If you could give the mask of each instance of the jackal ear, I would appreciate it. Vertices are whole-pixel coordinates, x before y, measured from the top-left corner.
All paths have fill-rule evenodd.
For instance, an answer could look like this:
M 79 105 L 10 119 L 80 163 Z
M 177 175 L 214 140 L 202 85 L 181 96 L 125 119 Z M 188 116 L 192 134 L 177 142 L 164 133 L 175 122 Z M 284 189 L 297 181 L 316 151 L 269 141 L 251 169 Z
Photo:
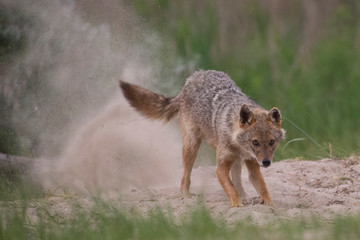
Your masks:
M 251 125 L 252 121 L 254 120 L 254 116 L 253 112 L 249 109 L 248 105 L 244 104 L 243 104 L 240 111 L 240 121 L 241 125 L 245 125 L 246 123 L 250 125 Z
M 270 122 L 272 122 L 279 127 L 281 127 L 282 118 L 279 109 L 274 107 L 270 110 L 268 115 L 270 120 L 272 121 Z

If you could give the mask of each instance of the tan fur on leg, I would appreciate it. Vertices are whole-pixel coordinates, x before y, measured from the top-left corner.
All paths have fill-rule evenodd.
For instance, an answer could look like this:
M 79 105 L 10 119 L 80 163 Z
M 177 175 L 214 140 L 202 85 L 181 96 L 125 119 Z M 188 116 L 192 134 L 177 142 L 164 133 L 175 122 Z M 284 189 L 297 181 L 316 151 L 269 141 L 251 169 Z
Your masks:
M 249 179 L 258 193 L 261 197 L 264 203 L 264 204 L 273 206 L 274 205 L 272 201 L 268 191 L 263 177 L 261 173 L 259 164 L 254 160 L 247 160 L 245 162 L 247 166 L 249 174 Z

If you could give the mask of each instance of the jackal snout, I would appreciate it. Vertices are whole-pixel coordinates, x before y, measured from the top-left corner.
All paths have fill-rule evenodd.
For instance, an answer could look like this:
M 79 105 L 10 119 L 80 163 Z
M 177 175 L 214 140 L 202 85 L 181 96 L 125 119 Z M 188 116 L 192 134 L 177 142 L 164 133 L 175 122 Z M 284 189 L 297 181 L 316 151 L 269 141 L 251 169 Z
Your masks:
M 267 158 L 266 158 L 262 160 L 262 165 L 265 167 L 267 167 L 271 165 L 271 160 L 270 160 Z

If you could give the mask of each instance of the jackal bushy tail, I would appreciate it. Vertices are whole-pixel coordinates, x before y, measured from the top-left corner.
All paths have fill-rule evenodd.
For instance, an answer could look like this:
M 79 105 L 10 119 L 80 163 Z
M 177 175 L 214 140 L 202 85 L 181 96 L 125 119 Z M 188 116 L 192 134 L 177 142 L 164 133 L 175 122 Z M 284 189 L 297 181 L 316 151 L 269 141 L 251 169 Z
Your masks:
M 166 122 L 168 121 L 178 113 L 180 106 L 179 102 L 178 97 L 166 97 L 160 94 L 155 93 L 136 85 L 120 81 L 120 86 L 124 95 L 131 105 L 133 107 L 143 115 L 149 118 L 156 119 L 160 119 Z

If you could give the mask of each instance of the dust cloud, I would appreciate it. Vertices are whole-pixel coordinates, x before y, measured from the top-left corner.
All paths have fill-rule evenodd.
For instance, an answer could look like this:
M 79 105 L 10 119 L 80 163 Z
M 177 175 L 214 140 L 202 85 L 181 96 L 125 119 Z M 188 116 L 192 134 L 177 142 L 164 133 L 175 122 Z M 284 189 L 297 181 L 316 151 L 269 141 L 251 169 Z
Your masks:
M 2 0 L 3 6 L 14 9 L 24 15 L 30 22 L 21 31 L 25 32 L 27 41 L 26 48 L 4 75 L 4 85 L 10 85 L 16 80 L 20 86 L 8 97 L 14 99 L 29 98 L 18 103 L 18 110 L 14 115 L 19 132 L 24 131 L 24 143 L 30 135 L 39 138 L 37 145 L 37 155 L 41 156 L 32 167 L 31 174 L 48 192 L 78 192 L 82 193 L 131 191 L 132 187 L 163 187 L 180 184 L 179 169 L 181 172 L 181 135 L 175 120 L 164 126 L 161 122 L 150 121 L 142 117 L 130 107 L 121 95 L 118 85 L 119 79 L 139 84 L 152 90 L 169 90 L 167 95 L 172 95 L 178 91 L 185 79 L 180 69 L 184 70 L 189 66 L 180 66 L 169 45 L 155 34 L 124 5 L 116 1 L 106 1 L 100 4 L 96 1 L 10 1 Z
M 130 192 L 133 188 L 161 187 L 161 188 L 178 185 L 177 173 L 181 166 L 181 143 L 180 134 L 171 126 L 162 126 L 161 122 L 153 122 L 143 118 L 130 108 L 123 97 L 114 97 L 107 106 L 95 118 L 90 120 L 74 133 L 64 151 L 54 164 L 36 168 L 37 172 L 41 168 L 44 186 L 50 190 L 59 187 L 67 192 L 69 191 L 97 193 L 106 194 Z

